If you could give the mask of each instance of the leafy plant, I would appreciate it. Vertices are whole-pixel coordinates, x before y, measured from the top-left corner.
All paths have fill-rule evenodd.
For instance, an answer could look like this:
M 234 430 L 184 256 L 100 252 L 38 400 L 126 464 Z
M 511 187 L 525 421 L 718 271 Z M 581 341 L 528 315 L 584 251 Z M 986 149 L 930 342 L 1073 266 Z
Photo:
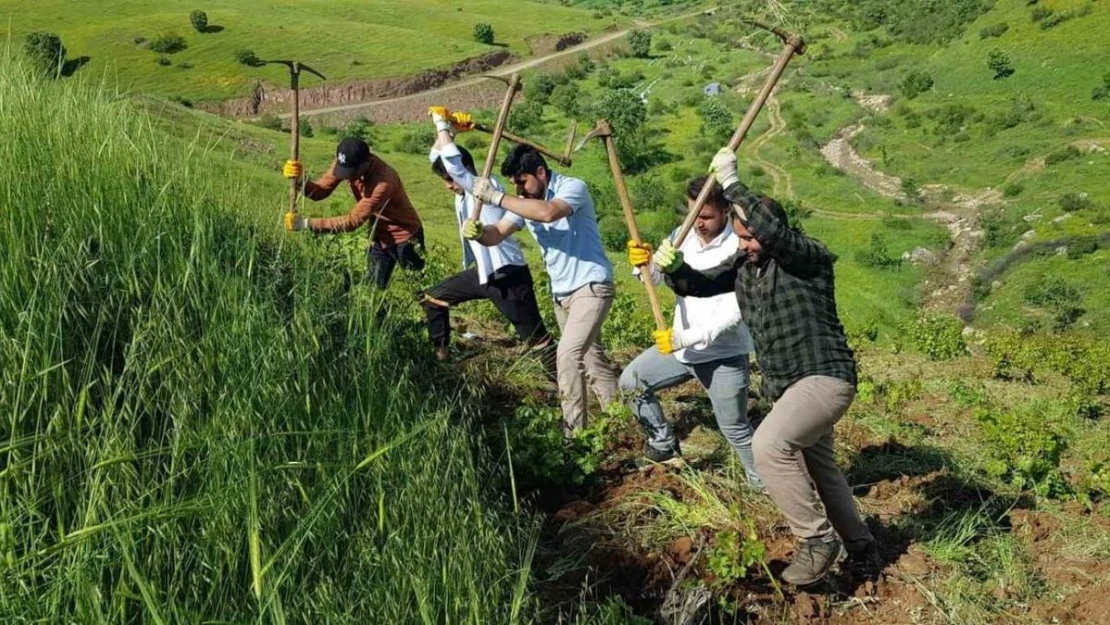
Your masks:
M 912 71 L 899 83 L 899 87 L 902 93 L 906 98 L 911 100 L 932 89 L 934 82 L 932 77 L 928 73 L 919 71 Z
M 190 13 L 190 21 L 194 29 L 195 30 L 200 33 L 204 33 L 208 26 L 208 17 L 205 11 L 201 10 L 195 10 Z
M 43 75 L 53 78 L 59 75 L 66 57 L 66 49 L 58 35 L 51 32 L 36 31 L 26 35 L 24 42 L 24 52 L 34 68 Z
M 731 112 L 720 98 L 703 98 L 697 109 L 701 124 L 699 128 L 699 133 L 706 138 L 719 141 L 729 136 L 733 131 L 735 126 Z
M 963 323 L 955 316 L 939 313 L 926 313 L 904 326 L 901 339 L 911 348 L 926 355 L 932 360 L 949 360 L 965 355 L 968 348 L 963 337 Z
M 1001 22 L 983 28 L 980 30 L 979 35 L 980 39 L 995 38 L 1000 37 L 1007 32 L 1009 27 L 1006 22 Z
M 186 41 L 182 36 L 171 33 L 164 33 L 149 42 L 148 49 L 161 54 L 171 54 L 179 52 L 186 49 L 188 45 Z
M 495 40 L 495 35 L 493 27 L 487 23 L 477 23 L 473 29 L 473 37 L 476 42 L 491 46 Z
M 1010 58 L 1005 52 L 998 48 L 994 48 L 988 55 L 987 66 L 993 73 L 993 79 L 1004 79 L 1016 73 Z
M 1040 409 L 1024 409 L 1020 411 L 1001 411 L 978 409 L 975 415 L 989 457 L 985 468 L 989 475 L 1006 481 L 1017 488 L 1032 489 L 1041 496 L 1050 497 L 1065 494 L 1068 490 L 1067 484 L 1059 472 L 1060 459 L 1068 446 L 1068 439 L 1062 426 L 1051 415 Z
M 714 544 L 707 552 L 706 568 L 713 576 L 712 587 L 720 591 L 726 590 L 734 586 L 755 568 L 766 568 L 766 546 L 760 539 L 752 521 L 748 519 L 744 533 L 729 530 L 718 532 L 715 537 Z
M 892 255 L 887 246 L 885 239 L 878 233 L 873 233 L 871 238 L 870 247 L 866 249 L 857 250 L 855 257 L 856 261 L 861 265 L 865 267 L 883 269 L 888 269 L 900 267 L 902 263 L 901 258 Z
M 1024 293 L 1024 299 L 1028 304 L 1042 308 L 1048 311 L 1052 314 L 1054 330 L 1063 330 L 1070 326 L 1086 312 L 1080 305 L 1082 301 L 1082 295 L 1079 288 L 1056 275 L 1052 275 L 1028 285 Z
M 652 37 L 650 31 L 644 30 L 633 30 L 628 37 L 629 48 L 632 56 L 638 58 L 646 58 L 650 56 L 651 41 Z

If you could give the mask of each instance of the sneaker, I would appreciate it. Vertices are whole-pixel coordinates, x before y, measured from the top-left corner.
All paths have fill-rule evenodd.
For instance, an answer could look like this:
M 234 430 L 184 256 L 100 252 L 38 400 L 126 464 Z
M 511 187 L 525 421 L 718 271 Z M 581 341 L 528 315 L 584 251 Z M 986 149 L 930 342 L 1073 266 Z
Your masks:
M 792 562 L 781 574 L 783 581 L 795 586 L 802 587 L 812 585 L 825 577 L 833 565 L 845 557 L 843 545 L 839 539 L 835 538 L 829 542 L 822 539 L 807 539 L 799 543 Z
M 674 448 L 661 450 L 646 444 L 643 450 L 643 457 L 639 464 L 642 469 L 653 464 L 662 464 L 674 467 L 680 467 L 684 465 L 680 448 L 677 443 Z

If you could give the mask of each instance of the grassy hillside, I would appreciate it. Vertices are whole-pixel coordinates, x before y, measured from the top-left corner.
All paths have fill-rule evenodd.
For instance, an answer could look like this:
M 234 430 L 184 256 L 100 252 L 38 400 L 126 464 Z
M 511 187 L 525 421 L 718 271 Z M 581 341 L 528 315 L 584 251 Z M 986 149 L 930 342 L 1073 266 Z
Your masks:
M 531 53 L 525 39 L 542 33 L 597 32 L 612 25 L 628 23 L 623 17 L 593 17 L 590 11 L 553 5 L 492 0 L 465 3 L 445 0 L 303 2 L 296 0 L 278 0 L 263 5 L 243 0 L 216 3 L 173 0 L 155 5 L 139 0 L 114 1 L 109 12 L 100 3 L 51 0 L 37 3 L 32 11 L 20 0 L 0 0 L 0 20 L 9 25 L 13 40 L 20 46 L 25 33 L 37 30 L 57 32 L 68 49 L 69 58 L 91 57 L 81 72 L 107 76 L 127 90 L 195 100 L 215 100 L 248 94 L 255 81 L 261 78 L 282 86 L 288 83 L 287 71 L 278 66 L 252 68 L 238 64 L 234 55 L 239 49 L 251 49 L 262 59 L 297 59 L 309 64 L 333 81 L 407 75 L 425 69 L 449 66 L 456 61 L 505 48 L 523 57 Z M 187 49 L 164 56 L 145 48 L 163 33 L 183 36 Z M 474 42 L 473 28 L 476 23 L 492 24 L 496 37 L 494 46 Z M 212 32 L 198 33 L 190 26 L 189 13 L 196 9 L 207 11 Z M 155 63 L 161 55 L 172 63 L 164 66 Z

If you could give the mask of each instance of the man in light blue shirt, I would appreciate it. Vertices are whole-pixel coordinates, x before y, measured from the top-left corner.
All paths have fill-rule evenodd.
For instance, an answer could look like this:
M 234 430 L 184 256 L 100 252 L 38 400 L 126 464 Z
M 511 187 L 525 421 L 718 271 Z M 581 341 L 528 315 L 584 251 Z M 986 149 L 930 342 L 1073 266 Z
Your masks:
M 484 203 L 501 207 L 510 213 L 490 226 L 469 219 L 463 226 L 463 236 L 485 245 L 496 245 L 523 228 L 527 228 L 538 242 L 551 283 L 556 315 L 562 333 L 557 352 L 558 379 L 566 432 L 586 425 L 587 392 L 586 381 L 587 376 L 602 405 L 607 406 L 618 397 L 617 372 L 604 353 L 600 340 L 601 329 L 614 298 L 613 267 L 604 252 L 593 201 L 583 181 L 551 171 L 541 154 L 529 146 L 517 145 L 502 164 L 501 173 L 514 183 L 518 197 L 505 194 L 486 178 L 474 179 L 472 194 Z

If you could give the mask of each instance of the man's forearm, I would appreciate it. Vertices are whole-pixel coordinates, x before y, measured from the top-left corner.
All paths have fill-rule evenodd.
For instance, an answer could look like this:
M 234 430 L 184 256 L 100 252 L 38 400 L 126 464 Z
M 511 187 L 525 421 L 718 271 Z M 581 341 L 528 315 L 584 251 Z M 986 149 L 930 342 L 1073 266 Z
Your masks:
M 506 237 L 496 226 L 488 225 L 483 228 L 481 236 L 476 241 L 482 245 L 488 247 L 495 246 L 501 243 Z
M 551 202 L 505 195 L 501 202 L 501 207 L 526 219 L 543 223 L 550 223 L 566 216 L 559 206 Z

